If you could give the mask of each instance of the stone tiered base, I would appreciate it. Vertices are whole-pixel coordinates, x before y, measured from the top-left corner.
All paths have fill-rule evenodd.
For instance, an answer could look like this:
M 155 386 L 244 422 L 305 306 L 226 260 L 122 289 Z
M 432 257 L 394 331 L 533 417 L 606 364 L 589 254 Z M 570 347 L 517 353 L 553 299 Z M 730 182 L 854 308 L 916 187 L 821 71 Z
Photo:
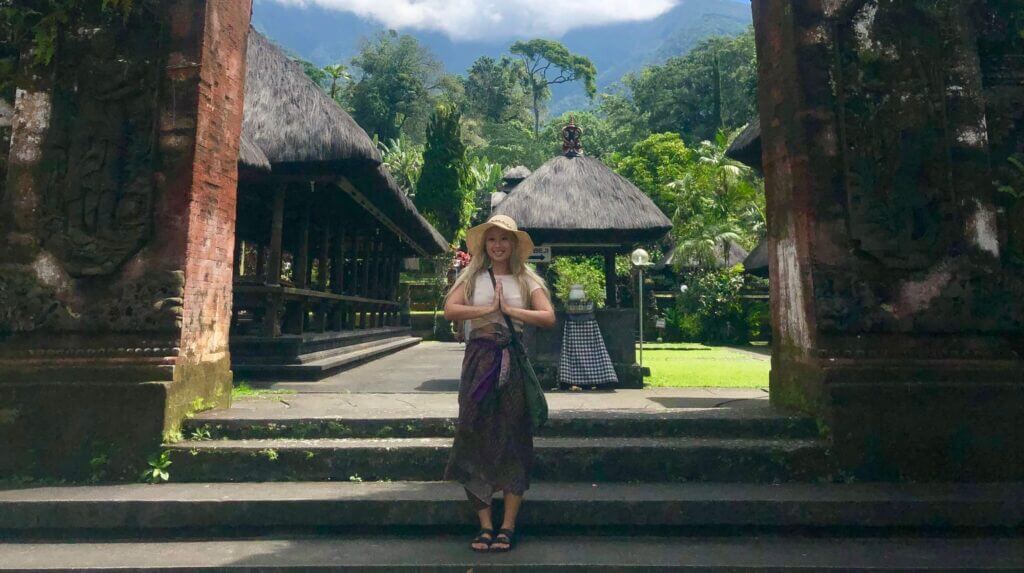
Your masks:
M 409 327 L 381 327 L 369 329 L 271 337 L 239 336 L 231 338 L 232 368 L 237 378 L 248 380 L 319 380 L 340 371 L 418 344 L 423 339 L 411 336 Z

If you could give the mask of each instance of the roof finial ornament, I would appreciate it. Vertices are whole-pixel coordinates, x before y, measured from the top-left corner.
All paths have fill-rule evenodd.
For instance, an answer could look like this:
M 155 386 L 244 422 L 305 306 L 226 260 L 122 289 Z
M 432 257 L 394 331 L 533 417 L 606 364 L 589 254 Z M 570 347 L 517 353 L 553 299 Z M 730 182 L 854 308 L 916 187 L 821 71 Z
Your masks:
M 562 131 L 563 141 L 563 154 L 568 157 L 573 157 L 582 156 L 584 152 L 581 140 L 584 130 L 575 124 L 575 117 L 573 113 L 570 117 L 569 124 L 564 127 Z

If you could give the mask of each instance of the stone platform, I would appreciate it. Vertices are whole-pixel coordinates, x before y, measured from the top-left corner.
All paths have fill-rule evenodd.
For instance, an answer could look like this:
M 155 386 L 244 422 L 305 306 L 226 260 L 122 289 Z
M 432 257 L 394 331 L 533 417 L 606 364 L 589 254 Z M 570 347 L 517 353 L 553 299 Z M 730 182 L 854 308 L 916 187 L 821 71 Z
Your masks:
M 428 342 L 315 383 L 277 382 L 262 385 L 277 391 L 238 399 L 231 409 L 202 412 L 183 425 L 184 441 L 165 445 L 171 457 L 171 484 L 30 488 L 0 492 L 0 535 L 11 541 L 0 545 L 0 570 L 45 571 L 163 570 L 252 571 L 483 570 L 564 571 L 810 571 L 1009 571 L 1024 568 L 1019 536 L 1024 523 L 1024 486 L 1015 483 L 970 485 L 849 483 L 833 467 L 815 419 L 773 409 L 764 390 L 714 388 L 549 392 L 550 423 L 535 437 L 536 467 L 519 522 L 522 546 L 509 555 L 476 555 L 466 547 L 476 520 L 458 484 L 440 481 L 455 427 L 461 344 Z

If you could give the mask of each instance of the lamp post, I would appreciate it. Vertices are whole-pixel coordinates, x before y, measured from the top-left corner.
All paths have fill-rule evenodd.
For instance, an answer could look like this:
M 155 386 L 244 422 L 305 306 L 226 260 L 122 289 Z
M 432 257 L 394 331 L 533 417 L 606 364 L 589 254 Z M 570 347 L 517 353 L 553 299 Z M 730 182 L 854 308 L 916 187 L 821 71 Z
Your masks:
M 638 287 L 638 303 L 639 325 L 639 364 L 642 369 L 643 365 L 643 271 L 644 267 L 651 266 L 650 257 L 648 253 L 643 248 L 639 248 L 631 253 L 631 263 L 638 268 L 638 274 L 639 278 Z

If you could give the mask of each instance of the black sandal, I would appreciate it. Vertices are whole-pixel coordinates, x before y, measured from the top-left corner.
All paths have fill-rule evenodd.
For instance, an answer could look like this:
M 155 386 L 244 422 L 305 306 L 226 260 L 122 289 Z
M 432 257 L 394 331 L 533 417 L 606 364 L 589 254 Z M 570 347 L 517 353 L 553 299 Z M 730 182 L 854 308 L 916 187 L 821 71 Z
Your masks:
M 475 538 L 471 541 L 470 546 L 473 551 L 480 552 L 489 552 L 491 545 L 494 541 L 494 536 L 495 532 L 494 529 L 481 529 Z M 474 547 L 474 544 L 483 544 L 487 546 L 483 548 Z
M 491 544 L 491 552 L 506 552 L 510 551 L 514 548 L 516 539 L 514 529 L 500 529 Z M 499 543 L 508 546 L 503 548 L 495 548 L 494 545 Z

